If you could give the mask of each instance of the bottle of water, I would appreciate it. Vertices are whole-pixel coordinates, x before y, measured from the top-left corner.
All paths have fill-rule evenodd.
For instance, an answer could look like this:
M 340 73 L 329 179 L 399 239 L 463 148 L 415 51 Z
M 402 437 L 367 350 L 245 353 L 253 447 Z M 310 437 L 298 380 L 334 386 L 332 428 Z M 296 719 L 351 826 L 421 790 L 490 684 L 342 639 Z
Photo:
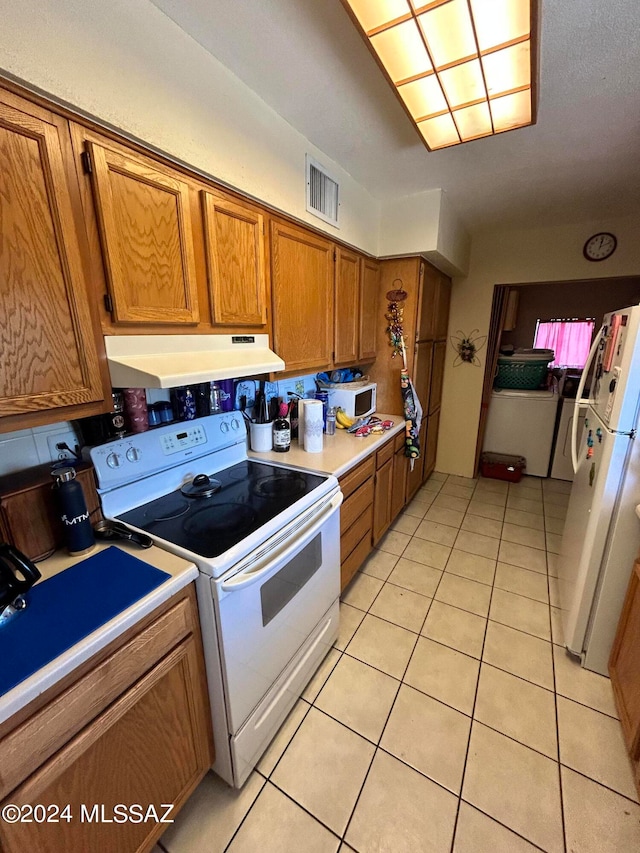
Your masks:
M 56 494 L 61 519 L 64 529 L 68 550 L 71 555 L 79 555 L 87 552 L 95 545 L 95 538 L 81 484 L 76 480 L 76 470 L 72 467 L 61 467 L 52 471 L 54 482 L 53 490 Z

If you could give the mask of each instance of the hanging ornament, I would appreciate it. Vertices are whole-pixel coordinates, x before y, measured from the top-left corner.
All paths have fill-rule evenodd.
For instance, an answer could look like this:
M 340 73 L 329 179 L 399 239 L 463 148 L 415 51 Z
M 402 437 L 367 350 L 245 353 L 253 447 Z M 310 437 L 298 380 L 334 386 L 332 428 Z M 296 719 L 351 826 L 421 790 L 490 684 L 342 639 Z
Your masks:
M 389 301 L 385 318 L 389 324 L 386 330 L 390 337 L 389 345 L 393 348 L 392 357 L 402 355 L 404 342 L 403 337 L 403 308 L 402 303 L 407 299 L 408 294 L 403 288 L 403 284 L 401 279 L 397 279 L 392 283 L 399 286 L 387 292 L 386 297 Z

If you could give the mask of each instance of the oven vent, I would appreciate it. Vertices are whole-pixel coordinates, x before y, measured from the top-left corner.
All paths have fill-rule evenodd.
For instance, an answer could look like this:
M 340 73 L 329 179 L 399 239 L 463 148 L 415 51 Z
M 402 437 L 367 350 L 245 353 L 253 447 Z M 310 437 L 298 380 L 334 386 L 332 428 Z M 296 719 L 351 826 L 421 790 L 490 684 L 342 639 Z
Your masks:
M 307 154 L 306 159 L 306 210 L 315 216 L 332 225 L 338 227 L 339 193 L 339 183 L 332 178 L 324 167 Z

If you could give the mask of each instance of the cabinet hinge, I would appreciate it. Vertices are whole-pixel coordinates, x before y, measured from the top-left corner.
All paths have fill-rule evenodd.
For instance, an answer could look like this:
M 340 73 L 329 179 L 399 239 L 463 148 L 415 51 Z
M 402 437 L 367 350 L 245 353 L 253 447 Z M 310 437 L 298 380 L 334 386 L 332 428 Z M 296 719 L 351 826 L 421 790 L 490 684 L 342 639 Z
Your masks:
M 113 306 L 113 302 L 111 297 L 108 293 L 104 295 L 103 300 L 106 311 L 111 312 L 114 310 Z
M 92 174 L 92 166 L 91 157 L 88 151 L 82 151 L 80 157 L 84 174 Z

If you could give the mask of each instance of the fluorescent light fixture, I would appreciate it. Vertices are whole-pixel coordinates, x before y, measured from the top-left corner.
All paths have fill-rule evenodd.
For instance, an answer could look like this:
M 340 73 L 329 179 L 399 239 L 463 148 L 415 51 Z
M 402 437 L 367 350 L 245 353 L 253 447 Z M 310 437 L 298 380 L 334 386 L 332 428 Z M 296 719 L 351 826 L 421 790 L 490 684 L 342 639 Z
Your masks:
M 387 0 L 341 0 L 361 32 L 429 149 L 434 150 L 529 125 L 535 122 L 535 96 L 537 43 L 537 0 Z

